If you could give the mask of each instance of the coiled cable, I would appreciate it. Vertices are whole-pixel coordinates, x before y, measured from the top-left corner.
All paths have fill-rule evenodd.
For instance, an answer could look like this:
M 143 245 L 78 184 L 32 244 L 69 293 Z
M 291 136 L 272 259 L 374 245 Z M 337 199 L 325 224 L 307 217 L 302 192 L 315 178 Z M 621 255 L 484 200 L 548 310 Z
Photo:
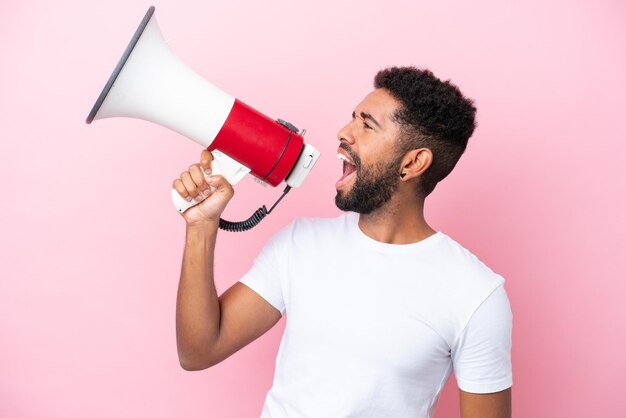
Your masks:
M 220 217 L 219 226 L 220 229 L 230 232 L 243 232 L 251 229 L 260 223 L 266 216 L 272 212 L 277 205 L 291 189 L 290 185 L 285 187 L 283 193 L 270 209 L 268 211 L 265 205 L 258 209 L 247 220 L 236 222 L 227 221 Z

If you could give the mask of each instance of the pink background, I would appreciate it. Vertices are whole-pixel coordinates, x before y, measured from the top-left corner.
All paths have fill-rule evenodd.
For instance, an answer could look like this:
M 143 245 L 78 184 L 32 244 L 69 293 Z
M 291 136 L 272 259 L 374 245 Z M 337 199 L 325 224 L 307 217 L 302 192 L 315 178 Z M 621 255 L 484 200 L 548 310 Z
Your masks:
M 514 311 L 514 416 L 519 417 L 616 417 L 624 414 L 626 322 L 623 237 L 626 232 L 624 195 L 626 31 L 623 1 L 490 1 L 457 3 L 446 1 L 263 2 L 155 1 L 158 21 L 173 50 L 202 76 L 269 115 L 283 118 L 308 129 L 307 139 L 321 150 L 322 158 L 302 189 L 294 191 L 260 227 L 244 235 L 220 234 L 216 268 L 218 291 L 223 291 L 240 277 L 269 236 L 296 216 L 335 216 L 334 183 L 341 173 L 335 156 L 336 132 L 349 118 L 354 106 L 370 90 L 374 72 L 388 65 L 426 65 L 442 78 L 450 78 L 477 102 L 479 126 L 457 168 L 427 202 L 427 217 L 435 227 L 456 238 L 507 279 L 506 286 Z M 156 125 L 129 119 L 111 119 L 87 125 L 83 121 L 149 4 L 142 1 L 1 0 L 0 7 L 0 139 L 0 176 L 4 188 L 0 208 L 0 417 L 257 417 L 272 379 L 274 360 L 284 321 L 252 345 L 207 372 L 189 373 L 179 367 L 175 348 L 174 311 L 185 224 L 170 204 L 171 181 L 199 158 L 200 146 Z M 264 189 L 248 179 L 241 184 L 226 214 L 237 219 L 277 197 L 281 189 Z M 439 405 L 438 418 L 458 416 L 458 390 L 451 379 Z

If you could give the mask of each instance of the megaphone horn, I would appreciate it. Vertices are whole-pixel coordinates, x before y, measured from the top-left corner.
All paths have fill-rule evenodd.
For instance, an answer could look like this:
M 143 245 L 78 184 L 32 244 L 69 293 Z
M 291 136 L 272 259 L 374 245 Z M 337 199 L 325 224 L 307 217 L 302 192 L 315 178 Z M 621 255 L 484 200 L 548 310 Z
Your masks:
M 212 151 L 215 157 L 213 168 L 213 174 L 221 173 L 233 186 L 249 172 L 262 182 L 275 186 L 284 181 L 288 185 L 283 195 L 292 187 L 299 187 L 319 157 L 319 152 L 312 146 L 304 142 L 303 134 L 290 123 L 272 119 L 211 84 L 188 67 L 171 51 L 160 31 L 154 15 L 155 7 L 151 5 L 88 116 L 86 122 L 110 117 L 131 117 L 153 122 L 180 133 Z M 179 213 L 199 202 L 188 202 L 172 189 L 172 196 Z M 242 229 L 249 229 L 250 223 L 246 225 L 232 224 Z M 249 219 L 257 219 L 264 206 Z

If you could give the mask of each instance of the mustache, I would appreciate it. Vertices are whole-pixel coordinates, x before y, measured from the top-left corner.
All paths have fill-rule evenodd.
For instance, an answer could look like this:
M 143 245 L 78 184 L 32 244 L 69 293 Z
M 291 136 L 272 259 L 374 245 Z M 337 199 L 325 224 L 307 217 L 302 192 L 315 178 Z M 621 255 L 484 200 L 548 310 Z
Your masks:
M 346 143 L 342 142 L 341 144 L 340 142 L 339 148 L 340 148 L 347 152 L 355 164 L 356 167 L 359 168 L 361 167 L 361 162 L 360 158 Z

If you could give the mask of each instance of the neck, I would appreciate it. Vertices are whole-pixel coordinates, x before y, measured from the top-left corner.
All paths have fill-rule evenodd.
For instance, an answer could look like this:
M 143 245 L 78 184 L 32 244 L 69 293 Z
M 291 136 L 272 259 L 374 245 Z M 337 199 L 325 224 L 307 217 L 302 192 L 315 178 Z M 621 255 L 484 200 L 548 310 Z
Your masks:
M 362 214 L 359 217 L 359 226 L 363 233 L 375 240 L 380 242 L 392 244 L 408 244 L 418 242 L 436 233 L 427 223 L 423 215 L 424 199 L 409 195 L 402 196 L 400 193 L 396 193 L 391 200 L 380 208 L 366 215 Z

